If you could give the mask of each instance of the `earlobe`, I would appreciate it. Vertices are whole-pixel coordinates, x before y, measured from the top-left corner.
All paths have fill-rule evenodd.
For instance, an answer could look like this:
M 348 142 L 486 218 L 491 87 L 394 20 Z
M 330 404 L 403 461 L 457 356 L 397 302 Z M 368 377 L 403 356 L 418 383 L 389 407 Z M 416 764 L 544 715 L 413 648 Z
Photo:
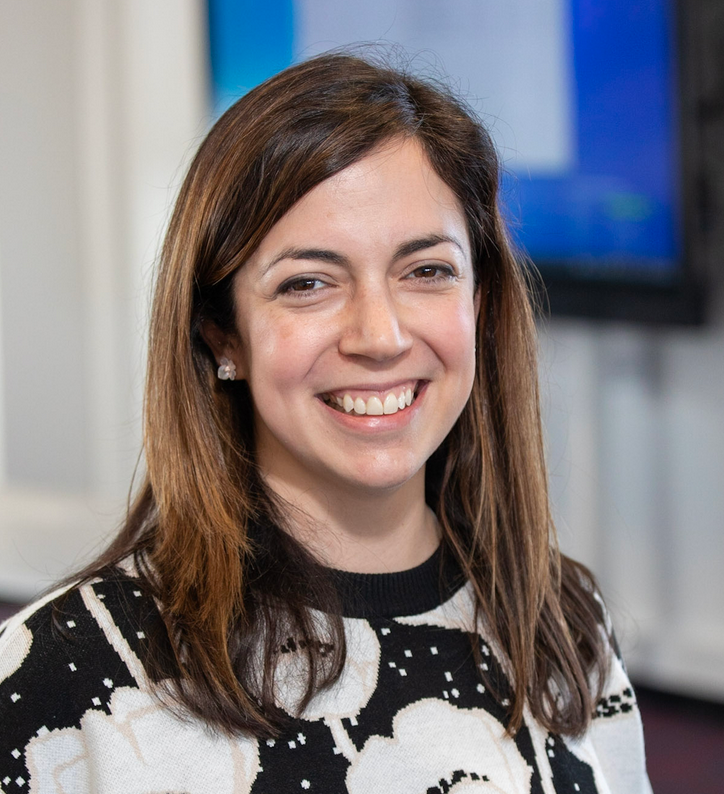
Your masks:
M 214 321 L 203 319 L 200 324 L 200 332 L 203 339 L 211 351 L 218 365 L 217 377 L 222 380 L 228 380 L 243 379 L 243 374 L 237 374 L 242 365 L 241 355 L 238 344 L 238 340 L 222 330 Z
M 217 361 L 226 356 L 231 346 L 229 337 L 215 322 L 205 319 L 201 319 L 199 330 L 204 341 L 208 346 Z

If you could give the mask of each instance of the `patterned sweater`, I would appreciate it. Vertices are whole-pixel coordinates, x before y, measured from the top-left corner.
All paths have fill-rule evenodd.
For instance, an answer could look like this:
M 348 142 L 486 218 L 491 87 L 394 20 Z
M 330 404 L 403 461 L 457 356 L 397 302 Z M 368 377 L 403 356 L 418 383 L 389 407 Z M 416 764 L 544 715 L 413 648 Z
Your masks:
M 218 734 L 192 716 L 179 717 L 157 699 L 143 663 L 145 642 L 160 625 L 156 607 L 127 572 L 75 588 L 65 595 L 58 628 L 52 617 L 53 594 L 7 621 L 0 635 L 0 793 L 31 792 L 61 794 L 181 794 L 277 794 L 305 792 L 367 794 L 434 794 L 488 792 L 551 794 L 651 794 L 645 769 L 641 723 L 632 688 L 619 659 L 612 651 L 606 690 L 586 736 L 577 740 L 549 733 L 527 713 L 523 728 L 511 739 L 505 732 L 505 699 L 500 706 L 483 685 L 471 651 L 472 601 L 469 585 L 440 587 L 438 555 L 417 568 L 397 574 L 346 575 L 345 628 L 349 653 L 344 671 L 337 683 L 317 696 L 276 740 Z M 280 705 L 292 713 L 300 693 L 295 671 L 301 659 L 298 638 L 290 637 L 280 649 L 278 676 Z M 501 656 L 484 636 L 480 636 L 483 666 L 504 697 L 509 689 Z

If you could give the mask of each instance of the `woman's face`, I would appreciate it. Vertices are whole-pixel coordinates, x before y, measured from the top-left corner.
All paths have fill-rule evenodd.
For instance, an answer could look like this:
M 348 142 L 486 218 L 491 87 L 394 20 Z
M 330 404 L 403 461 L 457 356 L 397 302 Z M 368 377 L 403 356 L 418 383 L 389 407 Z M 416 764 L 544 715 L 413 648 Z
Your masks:
M 281 491 L 320 487 L 372 492 L 396 488 L 416 477 L 424 477 L 424 464 L 450 431 L 469 397 L 474 377 L 477 304 L 467 228 L 463 212 L 451 189 L 436 175 L 419 145 L 413 141 L 392 141 L 310 191 L 274 226 L 252 258 L 239 271 L 233 282 L 238 338 L 226 351 L 249 386 L 254 403 L 257 458 L 270 485 Z

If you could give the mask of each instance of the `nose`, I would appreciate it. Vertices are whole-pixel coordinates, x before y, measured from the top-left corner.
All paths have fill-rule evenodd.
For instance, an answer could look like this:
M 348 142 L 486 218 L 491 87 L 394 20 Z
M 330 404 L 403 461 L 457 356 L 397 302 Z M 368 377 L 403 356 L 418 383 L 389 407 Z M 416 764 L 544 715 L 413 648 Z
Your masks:
M 339 350 L 345 356 L 361 356 L 377 361 L 383 361 L 395 358 L 410 348 L 412 340 L 399 307 L 390 291 L 382 286 L 376 287 L 367 286 L 356 290 L 354 295 L 345 308 L 346 317 L 339 343 Z

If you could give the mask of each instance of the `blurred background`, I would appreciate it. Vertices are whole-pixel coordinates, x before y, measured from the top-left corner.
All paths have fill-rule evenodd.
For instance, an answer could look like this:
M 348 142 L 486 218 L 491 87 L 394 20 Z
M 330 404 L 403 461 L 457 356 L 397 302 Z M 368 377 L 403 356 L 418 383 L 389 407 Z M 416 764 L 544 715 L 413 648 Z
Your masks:
M 400 43 L 422 73 L 445 73 L 489 124 L 501 152 L 512 233 L 528 251 L 549 283 L 552 315 L 540 323 L 541 375 L 553 504 L 563 550 L 592 567 L 609 602 L 632 677 L 645 688 L 714 705 L 724 703 L 724 70 L 724 7 L 721 0 L 697 0 L 679 5 L 663 0 L 402 0 L 351 2 L 328 0 L 0 0 L 0 602 L 23 603 L 104 546 L 122 516 L 141 445 L 141 405 L 150 286 L 161 236 L 187 163 L 217 114 L 248 88 L 297 59 L 353 41 Z M 724 732 L 715 741 L 724 759 Z M 601 63 L 604 53 L 624 60 Z

